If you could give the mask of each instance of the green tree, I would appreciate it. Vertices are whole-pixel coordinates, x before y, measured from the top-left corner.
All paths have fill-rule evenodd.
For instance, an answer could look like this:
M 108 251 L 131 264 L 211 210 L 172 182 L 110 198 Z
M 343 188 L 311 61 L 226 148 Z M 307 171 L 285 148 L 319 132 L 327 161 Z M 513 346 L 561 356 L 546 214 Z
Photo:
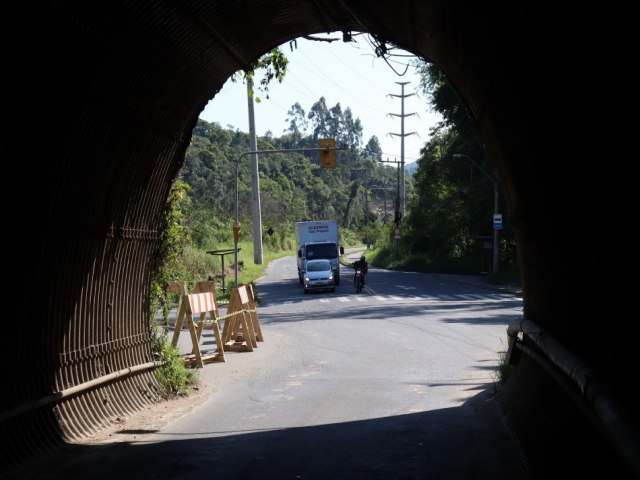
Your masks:
M 362 136 L 363 128 L 359 118 L 354 118 L 350 108 L 346 108 L 342 116 L 342 128 L 337 138 L 339 140 L 340 144 L 345 146 L 351 150 L 356 150 L 362 145 Z
M 374 159 L 376 161 L 382 160 L 382 151 L 380 143 L 378 138 L 374 135 L 368 140 L 364 148 L 363 153 L 365 157 Z
M 245 81 L 251 81 L 256 89 L 255 79 L 257 71 L 261 73 L 261 78 L 257 86 L 259 91 L 263 91 L 267 99 L 269 98 L 269 87 L 273 79 L 281 83 L 286 73 L 289 61 L 280 48 L 274 48 L 262 56 L 255 60 L 245 69 L 236 73 L 232 77 L 232 81 L 238 81 L 240 78 Z M 258 103 L 262 100 L 253 92 L 250 93 L 254 96 L 254 100 Z
M 428 98 L 430 107 L 442 115 L 443 121 L 430 131 L 431 137 L 422 151 L 417 170 L 413 176 L 414 190 L 410 197 L 408 214 L 403 223 L 402 245 L 410 255 L 421 254 L 425 268 L 454 271 L 478 271 L 482 238 L 492 236 L 493 183 L 466 158 L 455 158 L 454 154 L 459 153 L 469 156 L 486 172 L 494 172 L 489 157 L 476 131 L 466 108 L 442 72 L 434 64 L 420 63 L 418 67 L 422 75 L 421 87 Z
M 330 138 L 330 113 L 327 107 L 325 98 L 321 97 L 317 102 L 313 104 L 309 112 L 308 117 L 311 124 L 313 143 L 317 143 L 318 138 Z

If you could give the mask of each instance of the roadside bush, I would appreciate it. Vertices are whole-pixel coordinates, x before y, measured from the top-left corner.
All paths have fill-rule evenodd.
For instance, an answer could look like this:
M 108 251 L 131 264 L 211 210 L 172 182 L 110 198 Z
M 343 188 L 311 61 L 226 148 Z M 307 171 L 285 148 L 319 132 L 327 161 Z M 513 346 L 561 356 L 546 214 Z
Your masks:
M 169 398 L 173 396 L 181 396 L 189 394 L 189 387 L 197 383 L 197 370 L 188 367 L 176 348 L 172 346 L 168 340 L 166 330 L 160 326 L 156 326 L 152 332 L 153 351 L 156 361 L 162 362 L 162 365 L 155 370 L 155 376 L 159 384 L 159 389 L 158 394 L 164 398 Z

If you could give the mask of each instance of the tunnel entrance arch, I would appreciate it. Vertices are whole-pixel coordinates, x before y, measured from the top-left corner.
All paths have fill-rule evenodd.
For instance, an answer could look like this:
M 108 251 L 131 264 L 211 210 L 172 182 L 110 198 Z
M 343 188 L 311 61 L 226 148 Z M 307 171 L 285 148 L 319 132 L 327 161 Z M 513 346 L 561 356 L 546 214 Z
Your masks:
M 84 6 L 57 2 L 9 7 L 9 27 L 4 33 L 9 73 L 5 78 L 5 112 L 10 121 L 3 133 L 7 162 L 5 178 L 14 180 L 3 190 L 10 257 L 4 291 L 20 290 L 3 314 L 10 321 L 23 317 L 25 304 L 39 328 L 16 332 L 8 346 L 8 358 L 19 358 L 35 344 L 39 353 L 7 373 L 6 383 L 14 387 L 3 397 L 2 412 L 15 412 L 39 398 L 151 360 L 147 328 L 149 274 L 156 244 L 162 206 L 182 161 L 199 112 L 229 76 L 271 47 L 303 34 L 326 31 L 368 31 L 439 64 L 466 103 L 499 171 L 517 232 L 525 289 L 525 314 L 551 330 L 558 338 L 601 369 L 603 376 L 624 396 L 626 382 L 636 370 L 632 337 L 619 334 L 630 324 L 631 299 L 618 299 L 611 286 L 596 280 L 614 278 L 627 259 L 624 247 L 632 217 L 619 206 L 628 204 L 629 184 L 612 169 L 600 170 L 593 139 L 602 137 L 600 126 L 591 121 L 594 107 L 583 100 L 602 86 L 589 70 L 592 57 L 610 46 L 592 32 L 601 20 L 596 13 L 527 4 L 465 6 L 435 1 L 381 2 L 348 1 L 276 1 L 256 3 L 256 10 L 231 2 L 145 2 Z M 32 409 L 1 423 L 2 437 L 11 439 L 2 458 L 20 458 L 37 437 L 39 446 L 53 445 L 65 436 L 85 435 L 114 413 L 135 410 L 148 402 L 149 372 L 65 401 L 58 409 Z M 621 186 L 607 197 L 593 195 L 604 184 Z M 553 215 L 560 207 L 566 215 Z

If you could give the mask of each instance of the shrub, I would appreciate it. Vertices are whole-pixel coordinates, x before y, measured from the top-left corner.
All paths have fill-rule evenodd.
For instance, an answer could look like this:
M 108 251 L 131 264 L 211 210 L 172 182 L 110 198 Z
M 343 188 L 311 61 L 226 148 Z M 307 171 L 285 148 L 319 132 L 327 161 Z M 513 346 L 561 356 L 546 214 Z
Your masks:
M 187 395 L 189 392 L 189 387 L 197 383 L 197 370 L 188 367 L 176 348 L 169 343 L 165 329 L 160 326 L 156 326 L 152 332 L 152 341 L 154 356 L 156 360 L 163 363 L 154 372 L 159 384 L 159 395 L 164 398 L 168 398 L 175 395 Z

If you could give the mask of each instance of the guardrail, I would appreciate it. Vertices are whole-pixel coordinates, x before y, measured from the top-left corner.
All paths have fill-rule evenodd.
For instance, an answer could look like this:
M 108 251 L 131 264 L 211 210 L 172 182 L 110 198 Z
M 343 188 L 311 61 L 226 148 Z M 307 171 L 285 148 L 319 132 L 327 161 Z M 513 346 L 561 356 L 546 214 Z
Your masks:
M 586 362 L 558 342 L 553 336 L 531 320 L 523 319 L 508 326 L 508 348 L 505 360 L 508 365 L 514 364 L 514 350 L 518 349 L 533 359 L 550 375 L 575 403 L 612 446 L 628 463 L 634 472 L 640 477 L 640 433 L 629 420 L 631 416 L 604 382 L 600 380 L 598 372 L 586 364 Z M 524 336 L 528 337 L 537 349 L 532 348 L 524 343 Z

